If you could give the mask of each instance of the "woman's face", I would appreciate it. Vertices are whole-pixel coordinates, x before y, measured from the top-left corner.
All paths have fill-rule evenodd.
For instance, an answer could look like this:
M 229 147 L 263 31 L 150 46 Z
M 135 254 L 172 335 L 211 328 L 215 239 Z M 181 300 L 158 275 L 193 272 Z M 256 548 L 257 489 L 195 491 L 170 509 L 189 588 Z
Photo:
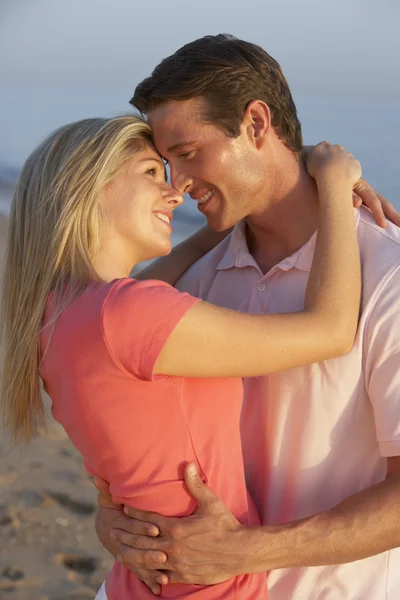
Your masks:
M 166 175 L 164 163 L 152 145 L 148 144 L 139 152 L 132 156 L 125 164 L 113 181 L 104 188 L 101 200 L 101 206 L 105 217 L 110 226 L 106 228 L 104 247 L 113 254 L 114 260 L 124 260 L 129 266 L 129 270 L 137 263 L 167 254 L 171 251 L 172 245 L 171 239 L 173 211 L 183 202 L 183 196 L 166 183 Z

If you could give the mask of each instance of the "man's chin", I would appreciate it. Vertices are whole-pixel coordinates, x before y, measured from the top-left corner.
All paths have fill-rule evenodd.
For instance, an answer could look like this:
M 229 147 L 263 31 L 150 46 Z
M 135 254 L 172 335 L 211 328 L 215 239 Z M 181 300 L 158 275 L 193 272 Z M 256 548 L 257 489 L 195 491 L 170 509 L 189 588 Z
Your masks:
M 216 215 L 207 215 L 207 223 L 210 228 L 211 229 L 216 232 L 221 232 L 227 231 L 234 227 L 238 223 L 231 220 L 224 219 Z

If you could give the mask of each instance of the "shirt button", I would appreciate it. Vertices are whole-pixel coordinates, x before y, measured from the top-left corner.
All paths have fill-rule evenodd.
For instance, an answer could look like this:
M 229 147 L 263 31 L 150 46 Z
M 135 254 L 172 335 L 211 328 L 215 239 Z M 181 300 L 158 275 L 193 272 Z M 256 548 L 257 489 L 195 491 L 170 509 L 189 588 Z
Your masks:
M 259 284 L 257 287 L 258 291 L 263 292 L 265 290 L 266 286 L 263 284 Z

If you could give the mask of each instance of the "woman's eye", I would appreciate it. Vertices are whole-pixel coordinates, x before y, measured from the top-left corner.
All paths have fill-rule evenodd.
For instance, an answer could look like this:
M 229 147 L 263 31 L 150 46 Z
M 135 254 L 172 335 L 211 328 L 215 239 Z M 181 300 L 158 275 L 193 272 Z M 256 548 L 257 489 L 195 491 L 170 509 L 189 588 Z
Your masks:
M 146 169 L 146 174 L 148 174 L 153 177 L 155 177 L 157 174 L 157 170 L 154 166 L 153 168 L 151 168 L 147 170 Z

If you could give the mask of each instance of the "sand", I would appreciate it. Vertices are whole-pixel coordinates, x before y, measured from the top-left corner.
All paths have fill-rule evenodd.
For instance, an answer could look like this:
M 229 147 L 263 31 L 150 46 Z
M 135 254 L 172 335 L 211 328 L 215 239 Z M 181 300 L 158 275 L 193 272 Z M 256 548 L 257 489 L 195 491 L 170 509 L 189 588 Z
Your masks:
M 46 433 L 25 447 L 12 449 L 0 435 L 0 600 L 86 600 L 93 599 L 113 561 L 112 557 L 101 547 L 94 530 L 94 516 L 96 509 L 96 491 L 84 468 L 79 454 L 74 448 L 59 425 L 50 419 Z M 7 218 L 0 216 L 0 260 L 2 266 L 7 230 Z

